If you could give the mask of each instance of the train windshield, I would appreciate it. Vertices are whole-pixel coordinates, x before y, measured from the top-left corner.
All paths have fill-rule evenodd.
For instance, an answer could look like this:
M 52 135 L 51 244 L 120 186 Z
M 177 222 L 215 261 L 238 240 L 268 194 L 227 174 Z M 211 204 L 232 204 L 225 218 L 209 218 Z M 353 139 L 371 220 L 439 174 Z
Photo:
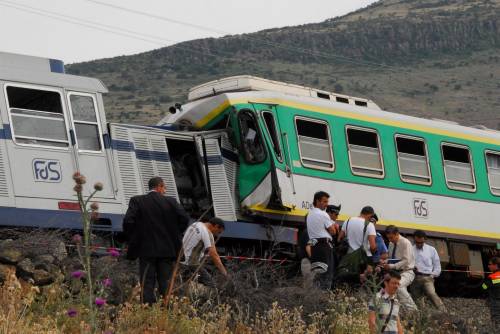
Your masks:
M 266 154 L 264 149 L 262 140 L 257 124 L 256 120 L 254 116 L 250 110 L 241 110 L 238 116 L 240 128 L 241 142 L 244 157 L 246 162 L 252 164 L 259 163 L 263 162 L 266 158 Z

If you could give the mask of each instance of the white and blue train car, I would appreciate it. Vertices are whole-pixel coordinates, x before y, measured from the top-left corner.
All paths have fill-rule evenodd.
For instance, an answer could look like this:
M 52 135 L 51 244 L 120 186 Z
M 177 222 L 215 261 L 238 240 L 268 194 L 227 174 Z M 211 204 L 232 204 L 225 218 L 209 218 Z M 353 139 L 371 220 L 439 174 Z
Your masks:
M 77 229 L 81 227 L 81 220 L 72 178 L 74 172 L 79 171 L 87 177 L 86 191 L 90 193 L 95 182 L 103 182 L 104 190 L 97 193 L 96 201 L 100 202 L 100 218 L 94 228 L 103 230 L 120 231 L 130 197 L 147 192 L 147 181 L 154 176 L 162 176 L 167 183 L 167 195 L 175 197 L 195 216 L 212 209 L 214 214 L 228 221 L 225 237 L 293 243 L 296 237 L 296 229 L 241 222 L 234 197 L 236 186 L 237 156 L 224 131 L 193 132 L 169 130 L 165 127 L 107 124 L 102 97 L 107 90 L 103 83 L 96 79 L 65 74 L 63 62 L 56 60 L 0 52 L 0 225 Z

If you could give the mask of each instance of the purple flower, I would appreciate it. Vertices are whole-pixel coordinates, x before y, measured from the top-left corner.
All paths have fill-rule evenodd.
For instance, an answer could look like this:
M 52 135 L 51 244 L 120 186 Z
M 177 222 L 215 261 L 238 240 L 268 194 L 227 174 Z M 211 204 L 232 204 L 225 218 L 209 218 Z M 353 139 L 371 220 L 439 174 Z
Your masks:
M 74 317 L 76 316 L 78 312 L 75 309 L 71 308 L 67 310 L 67 315 L 70 317 Z
M 120 252 L 115 248 L 109 248 L 107 251 L 110 256 L 114 257 L 118 257 L 120 256 Z
M 104 287 L 110 287 L 112 284 L 112 280 L 109 278 L 107 278 L 103 280 L 102 283 Z
M 97 191 L 102 191 L 103 189 L 103 184 L 100 182 L 98 182 L 94 184 L 94 189 Z
M 79 279 L 83 276 L 84 273 L 82 271 L 78 270 L 73 272 L 72 271 L 71 276 L 72 278 Z
M 99 307 L 101 307 L 106 304 L 106 300 L 102 298 L 98 297 L 95 300 L 95 304 Z
M 79 243 L 83 240 L 82 239 L 81 235 L 77 234 L 76 234 L 72 237 L 72 241 L 75 243 Z
M 92 211 L 97 211 L 99 208 L 99 204 L 96 202 L 92 202 L 94 203 L 91 203 L 90 207 Z

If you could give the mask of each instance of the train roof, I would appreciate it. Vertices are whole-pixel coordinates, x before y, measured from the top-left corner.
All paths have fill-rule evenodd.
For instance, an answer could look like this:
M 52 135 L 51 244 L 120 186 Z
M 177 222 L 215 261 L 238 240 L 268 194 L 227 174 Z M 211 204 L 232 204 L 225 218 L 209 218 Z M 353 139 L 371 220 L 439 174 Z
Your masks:
M 380 109 L 373 101 L 368 99 L 335 93 L 304 86 L 275 81 L 249 75 L 236 76 L 228 77 L 208 82 L 194 87 L 189 90 L 188 97 L 188 101 L 194 101 L 203 98 L 223 93 L 249 91 L 273 91 L 298 96 L 318 98 L 354 105 L 372 108 L 373 109 Z
M 90 92 L 108 93 L 108 91 L 104 84 L 98 79 L 73 75 L 64 73 L 64 63 L 60 60 L 31 56 L 10 53 L 4 52 L 0 52 L 0 80 L 9 81 L 14 81 L 19 83 L 34 84 L 49 86 L 64 87 L 67 89 Z
M 227 109 L 231 105 L 246 103 L 274 104 L 326 114 L 362 120 L 375 123 L 393 126 L 446 136 L 481 142 L 491 143 L 495 145 L 500 145 L 500 132 L 482 127 L 466 127 L 453 122 L 433 119 L 427 119 L 390 112 L 375 108 L 363 107 L 357 105 L 347 104 L 321 98 L 304 96 L 278 91 L 257 91 L 234 91 L 221 93 L 208 97 L 197 99 L 182 106 L 182 110 L 173 115 L 169 115 L 160 121 L 159 124 L 180 123 L 191 125 L 197 128 L 201 128 Z

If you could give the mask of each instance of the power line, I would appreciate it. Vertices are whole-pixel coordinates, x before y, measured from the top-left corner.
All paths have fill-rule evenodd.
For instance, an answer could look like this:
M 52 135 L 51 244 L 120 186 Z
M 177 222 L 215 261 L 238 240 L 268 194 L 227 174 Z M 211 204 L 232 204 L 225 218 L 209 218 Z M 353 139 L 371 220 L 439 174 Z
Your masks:
M 161 46 L 165 46 L 164 42 L 178 43 L 180 42 L 161 37 L 137 32 L 123 28 L 82 19 L 59 13 L 45 10 L 38 8 L 16 3 L 6 0 L 0 0 L 0 5 L 12 8 L 37 15 L 43 16 L 62 21 L 68 23 L 102 31 L 118 35 L 143 41 Z M 225 59 L 237 62 L 244 62 L 244 60 L 230 56 L 222 55 L 223 53 L 228 54 L 230 53 L 218 51 L 218 55 L 206 50 L 200 50 L 185 46 L 177 45 L 169 45 L 171 47 L 207 56 L 218 58 L 225 58 Z M 100 2 L 93 0 L 85 0 L 91 2 L 100 3 Z M 179 21 L 175 23 L 184 24 L 185 22 Z M 147 13 L 139 12 L 143 15 L 148 15 Z M 373 66 L 366 63 L 362 63 L 367 66 Z M 200 28 L 202 27 L 198 25 L 191 25 Z M 320 73 L 324 76 L 328 75 L 325 73 Z M 406 71 L 399 71 L 398 74 L 399 74 Z
M 415 77 L 420 74 L 421 81 L 434 79 L 434 77 L 424 75 L 419 73 L 415 73 L 395 66 L 373 62 L 359 60 L 344 56 L 328 54 L 323 52 L 295 47 L 281 43 L 278 43 L 257 38 L 247 35 L 239 35 L 238 38 L 268 45 L 281 49 L 309 55 L 332 60 L 337 60 L 353 64 L 375 68 L 381 68 L 398 74 L 405 73 L 409 76 Z M 146 12 L 97 0 L 82 0 L 91 3 L 112 8 L 142 16 L 185 26 L 222 35 L 232 35 L 232 33 L 218 29 L 188 22 L 164 16 Z M 479 87 L 496 89 L 496 87 L 485 85 L 487 86 L 476 86 Z M 405 79 L 398 77 L 396 79 L 400 81 Z
M 162 42 L 168 42 L 181 43 L 176 41 L 157 36 L 140 33 L 120 27 L 104 24 L 67 15 L 34 7 L 22 4 L 15 3 L 8 0 L 0 0 L 0 6 L 8 7 L 40 16 L 62 21 L 68 23 L 114 34 L 147 42 L 160 46 L 165 46 Z M 240 58 L 232 57 L 233 53 L 217 51 L 218 55 L 206 50 L 200 50 L 185 46 L 179 45 L 168 45 L 170 47 L 215 58 L 221 58 L 240 63 L 247 63 L 247 61 Z M 298 72 L 294 74 L 303 74 Z M 232 56 L 228 56 L 229 53 Z
M 283 44 L 256 38 L 244 34 L 237 36 L 239 38 L 264 44 L 287 50 L 320 57 L 324 58 L 335 59 L 359 65 L 382 67 L 399 73 L 400 70 L 390 65 L 372 62 L 363 61 L 344 56 L 327 54 L 319 51 L 310 50 L 301 48 L 293 47 Z M 233 35 L 233 33 L 213 28 L 171 18 L 129 8 L 96 0 L 83 0 L 88 2 L 120 10 L 155 19 L 168 22 L 190 27 L 203 31 L 213 32 L 222 35 Z
M 175 43 L 181 43 L 180 41 L 172 40 L 157 36 L 137 32 L 124 28 L 100 23 L 71 16 L 30 6 L 16 3 L 6 0 L 0 0 L 0 6 L 9 7 L 21 11 L 62 21 L 68 23 L 114 34 L 147 42 L 159 46 L 165 46 L 164 42 Z M 243 62 L 240 58 L 231 57 L 213 53 L 179 45 L 168 45 L 171 47 L 187 51 L 213 57 L 220 57 L 237 62 Z M 227 52 L 221 52 L 228 54 Z
M 104 25 L 92 22 L 93 23 L 81 23 L 85 21 L 79 19 L 77 20 L 68 16 L 64 17 L 63 15 L 56 13 L 43 10 L 37 8 L 10 2 L 4 0 L 0 0 L 0 6 L 12 8 L 21 11 L 58 20 L 76 25 L 98 30 L 136 39 L 158 45 L 158 42 L 150 40 L 137 36 L 132 35 L 115 30 L 110 30 L 106 29 Z M 102 27 L 98 27 L 99 24 Z

